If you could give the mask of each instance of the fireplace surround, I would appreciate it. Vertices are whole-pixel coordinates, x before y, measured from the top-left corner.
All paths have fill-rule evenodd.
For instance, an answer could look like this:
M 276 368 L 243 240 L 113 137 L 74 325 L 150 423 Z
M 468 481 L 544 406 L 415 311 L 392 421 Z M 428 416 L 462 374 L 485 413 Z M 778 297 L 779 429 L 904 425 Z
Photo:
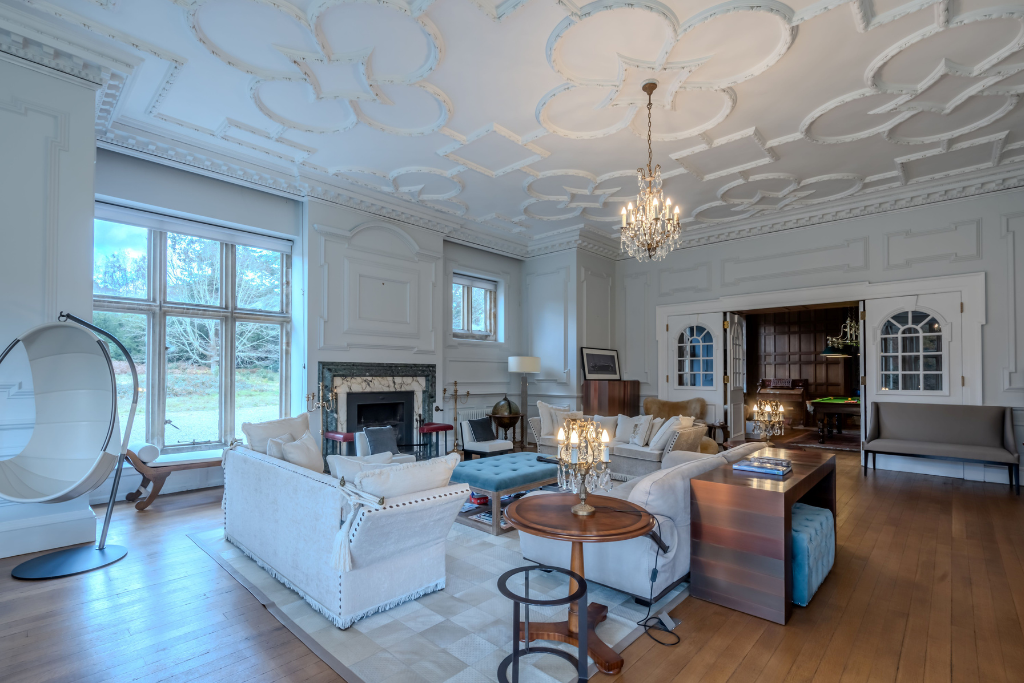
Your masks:
M 412 392 L 412 405 L 404 407 L 410 435 L 409 443 L 414 442 L 418 436 L 416 429 L 420 423 L 431 421 L 436 397 L 436 366 L 423 364 L 362 363 L 343 362 L 319 362 L 318 367 L 318 379 L 336 395 L 333 410 L 321 410 L 321 431 L 357 431 L 360 427 L 349 424 L 349 394 L 394 394 L 398 392 Z M 327 455 L 327 440 L 322 443 L 323 454 Z

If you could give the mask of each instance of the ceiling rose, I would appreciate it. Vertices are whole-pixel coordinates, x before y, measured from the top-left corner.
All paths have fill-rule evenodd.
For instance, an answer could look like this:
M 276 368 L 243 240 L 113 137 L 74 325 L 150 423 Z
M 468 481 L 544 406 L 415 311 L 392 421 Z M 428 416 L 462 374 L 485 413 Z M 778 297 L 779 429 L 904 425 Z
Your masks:
M 622 212 L 621 246 L 627 253 L 642 262 L 661 260 L 678 245 L 681 234 L 678 205 L 671 211 L 671 199 L 663 199 L 661 170 L 660 165 L 655 165 L 652 172 L 651 120 L 652 94 L 657 87 L 657 80 L 648 80 L 643 83 L 642 90 L 648 95 L 648 162 L 646 168 L 637 168 L 639 190 L 635 209 L 631 203 Z

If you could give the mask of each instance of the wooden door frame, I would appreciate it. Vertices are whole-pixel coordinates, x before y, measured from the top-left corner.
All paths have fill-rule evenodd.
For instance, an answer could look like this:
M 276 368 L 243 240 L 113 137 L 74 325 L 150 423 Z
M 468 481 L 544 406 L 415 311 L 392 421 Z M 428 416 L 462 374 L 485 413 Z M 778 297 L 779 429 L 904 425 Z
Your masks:
M 781 290 L 727 296 L 701 301 L 656 306 L 656 336 L 658 347 L 658 396 L 663 399 L 668 399 L 667 362 L 670 340 L 666 328 L 668 316 L 708 313 L 725 313 L 787 306 L 842 302 L 960 291 L 964 309 L 961 320 L 962 363 L 965 380 L 963 405 L 983 405 L 982 327 L 986 324 L 986 311 L 985 272 L 969 274 L 874 283 L 865 282 Z

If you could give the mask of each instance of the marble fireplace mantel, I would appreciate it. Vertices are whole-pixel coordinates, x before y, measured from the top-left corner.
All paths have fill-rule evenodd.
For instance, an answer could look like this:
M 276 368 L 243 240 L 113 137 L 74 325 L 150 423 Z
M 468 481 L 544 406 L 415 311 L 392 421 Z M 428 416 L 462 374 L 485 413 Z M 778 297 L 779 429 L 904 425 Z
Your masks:
M 424 422 L 431 422 L 433 408 L 436 398 L 436 365 L 333 362 L 319 362 L 318 367 L 319 381 L 336 393 L 336 403 L 332 411 L 321 410 L 322 431 L 346 431 L 347 407 L 347 394 L 357 392 L 375 392 L 412 391 L 414 395 L 414 412 Z M 322 446 L 326 455 L 326 439 Z

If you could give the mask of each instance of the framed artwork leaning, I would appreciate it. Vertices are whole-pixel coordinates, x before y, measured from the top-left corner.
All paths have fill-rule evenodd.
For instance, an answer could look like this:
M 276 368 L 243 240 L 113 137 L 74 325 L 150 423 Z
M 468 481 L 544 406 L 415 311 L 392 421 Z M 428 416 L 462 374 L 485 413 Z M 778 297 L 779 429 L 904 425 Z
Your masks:
M 583 374 L 584 380 L 621 380 L 618 352 L 615 350 L 581 347 Z

